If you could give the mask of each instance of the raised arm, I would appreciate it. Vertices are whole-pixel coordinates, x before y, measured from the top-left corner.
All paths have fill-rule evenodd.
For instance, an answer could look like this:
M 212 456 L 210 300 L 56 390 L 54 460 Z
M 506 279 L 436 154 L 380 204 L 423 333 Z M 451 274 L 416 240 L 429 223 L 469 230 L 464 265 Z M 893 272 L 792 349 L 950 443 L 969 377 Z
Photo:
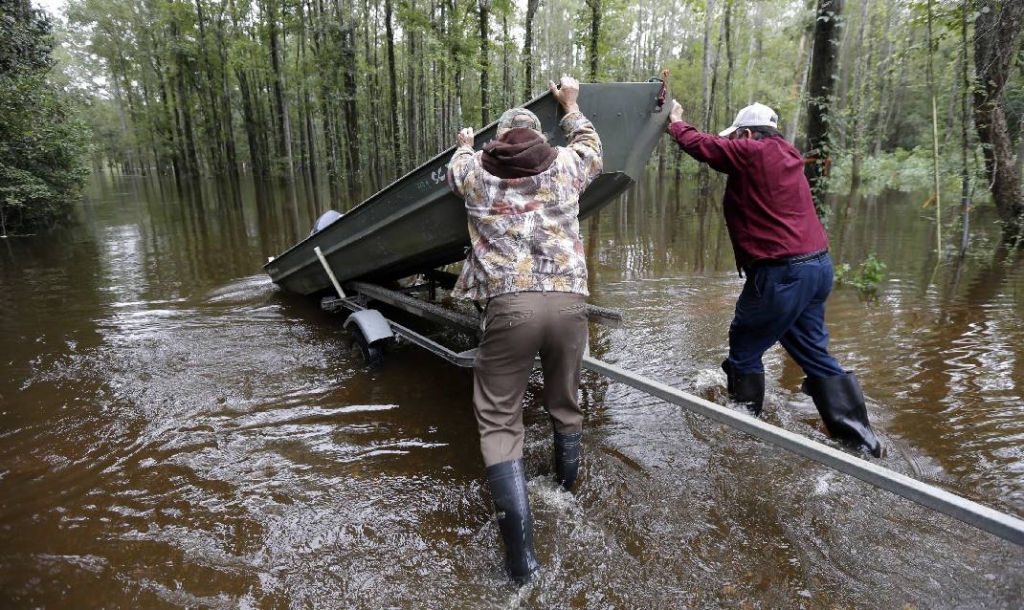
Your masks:
M 447 177 L 450 187 L 459 195 L 465 194 L 467 180 L 472 174 L 474 149 L 473 151 L 474 133 L 472 127 L 466 127 L 459 132 L 456 138 L 456 149 L 448 165 Z
M 729 173 L 742 163 L 748 145 L 742 140 L 733 140 L 715 135 L 703 133 L 683 120 L 683 109 L 677 101 L 673 101 L 673 106 L 669 115 L 670 121 L 667 127 L 667 131 L 686 153 L 698 161 L 704 162 L 717 171 L 724 173 Z
M 601 141 L 592 123 L 583 114 L 578 107 L 579 84 L 577 80 L 568 76 L 563 76 L 557 86 L 553 81 L 549 81 L 549 87 L 552 94 L 566 112 L 560 123 L 568 143 L 568 148 L 580 156 L 583 185 L 587 185 L 602 172 L 603 164 L 603 151 Z

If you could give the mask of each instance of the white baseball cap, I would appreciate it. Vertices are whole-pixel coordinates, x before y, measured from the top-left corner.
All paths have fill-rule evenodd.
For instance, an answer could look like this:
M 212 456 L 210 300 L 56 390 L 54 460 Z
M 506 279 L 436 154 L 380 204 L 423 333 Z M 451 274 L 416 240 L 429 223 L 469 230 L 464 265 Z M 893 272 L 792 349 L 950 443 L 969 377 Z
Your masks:
M 755 103 L 745 107 L 738 112 L 734 121 L 730 127 L 719 133 L 720 136 L 725 137 L 730 135 L 738 129 L 747 127 L 762 126 L 777 128 L 778 124 L 778 116 L 772 109 L 765 105 L 760 103 Z

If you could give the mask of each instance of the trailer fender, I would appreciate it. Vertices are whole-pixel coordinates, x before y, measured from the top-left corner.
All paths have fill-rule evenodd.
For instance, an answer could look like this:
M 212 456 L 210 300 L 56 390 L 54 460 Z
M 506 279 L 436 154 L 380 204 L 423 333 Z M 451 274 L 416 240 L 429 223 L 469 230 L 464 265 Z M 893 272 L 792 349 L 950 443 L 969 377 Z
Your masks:
M 394 335 L 387 320 L 378 310 L 372 309 L 365 309 L 351 314 L 342 325 L 347 328 L 351 323 L 355 323 L 369 346 L 381 340 L 392 338 Z

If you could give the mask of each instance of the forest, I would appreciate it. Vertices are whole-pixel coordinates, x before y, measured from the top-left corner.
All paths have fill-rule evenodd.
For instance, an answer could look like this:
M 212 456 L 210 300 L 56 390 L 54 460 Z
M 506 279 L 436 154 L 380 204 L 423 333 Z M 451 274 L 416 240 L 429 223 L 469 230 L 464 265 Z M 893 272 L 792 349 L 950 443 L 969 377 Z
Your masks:
M 1024 0 L 427 0 L 68 0 L 62 20 L 49 20 L 22 0 L 3 0 L 5 29 L 33 32 L 53 53 L 33 74 L 47 73 L 51 96 L 67 106 L 66 117 L 51 122 L 88 130 L 87 162 L 95 171 L 164 176 L 178 180 L 212 177 L 236 183 L 242 175 L 325 191 L 331 202 L 350 202 L 352 193 L 377 190 L 450 146 L 460 126 L 486 126 L 505 109 L 545 92 L 548 80 L 569 73 L 586 82 L 647 80 L 667 70 L 671 95 L 685 107 L 687 121 L 710 132 L 724 128 L 739 108 L 756 100 L 774 107 L 780 117 L 780 130 L 808 156 L 808 175 L 819 198 L 830 190 L 898 188 L 923 191 L 948 232 L 963 222 L 972 205 L 996 205 L 1007 242 L 1020 244 L 1024 222 L 1024 197 L 1020 182 L 1024 149 L 1024 85 L 1020 29 L 1024 16 Z M 0 145 L 0 205 L 7 219 L 26 206 L 24 169 L 10 142 Z M 0 48 L 0 97 L 16 100 L 16 86 L 19 49 Z M 665 139 L 653 162 L 708 181 L 706 169 L 680 157 Z M 42 112 L 38 106 L 4 104 L 0 135 L 10 132 L 18 114 Z

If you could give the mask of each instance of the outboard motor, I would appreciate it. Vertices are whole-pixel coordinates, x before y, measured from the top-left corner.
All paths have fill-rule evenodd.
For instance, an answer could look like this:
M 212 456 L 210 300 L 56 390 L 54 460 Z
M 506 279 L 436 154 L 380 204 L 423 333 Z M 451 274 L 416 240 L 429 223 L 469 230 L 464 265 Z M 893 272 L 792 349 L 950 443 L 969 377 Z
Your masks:
M 344 215 L 334 210 L 329 210 L 320 216 L 316 221 L 310 235 L 311 236 L 321 231 L 334 222 L 341 218 Z

